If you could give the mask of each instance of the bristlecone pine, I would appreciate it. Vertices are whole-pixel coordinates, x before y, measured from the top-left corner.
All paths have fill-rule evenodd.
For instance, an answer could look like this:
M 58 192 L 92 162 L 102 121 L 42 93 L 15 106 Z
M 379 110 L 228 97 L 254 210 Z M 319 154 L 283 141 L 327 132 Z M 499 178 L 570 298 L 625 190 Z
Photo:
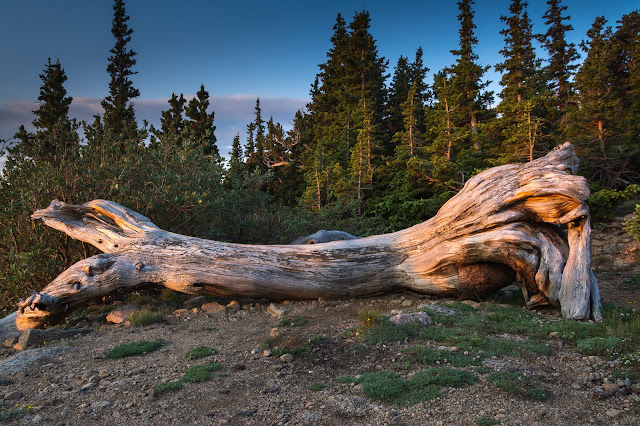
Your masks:
M 590 193 L 585 178 L 576 175 L 578 160 L 571 144 L 565 143 L 543 157 L 525 164 L 514 164 L 491 168 L 475 176 L 428 221 L 395 233 L 309 245 L 244 245 L 211 241 L 176 234 L 160 229 L 147 218 L 114 202 L 97 199 L 81 205 L 69 205 L 55 200 L 45 209 L 36 211 L 32 217 L 79 240 L 92 244 L 103 252 L 72 265 L 42 290 L 20 302 L 16 322 L 19 329 L 37 328 L 56 323 L 87 301 L 101 297 L 119 289 L 154 284 L 185 293 L 250 298 L 299 299 L 355 297 L 404 289 L 426 294 L 462 298 L 481 298 L 517 280 L 521 284 L 528 307 L 551 304 L 560 307 L 565 319 L 600 319 L 600 299 L 597 283 L 590 266 L 590 213 L 585 201 Z

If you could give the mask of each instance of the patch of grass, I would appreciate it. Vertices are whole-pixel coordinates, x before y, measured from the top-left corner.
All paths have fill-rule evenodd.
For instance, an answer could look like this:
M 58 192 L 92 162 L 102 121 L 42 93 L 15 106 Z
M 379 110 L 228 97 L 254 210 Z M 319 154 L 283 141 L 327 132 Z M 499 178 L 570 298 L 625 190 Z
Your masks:
M 206 346 L 202 345 L 204 346 L 199 346 L 191 350 L 186 353 L 186 358 L 189 359 L 200 359 L 214 354 L 218 352 L 213 348 Z
M 537 401 L 541 401 L 545 399 L 546 395 L 543 389 L 534 382 L 518 372 L 513 372 L 500 371 L 491 374 L 487 379 L 498 388 L 510 394 L 516 394 L 528 397 Z
M 300 316 L 298 317 L 286 317 L 280 320 L 276 325 L 278 327 L 299 327 L 305 325 L 308 321 L 308 319 L 304 317 Z
M 461 387 L 469 384 L 473 384 L 477 378 L 477 376 L 467 371 L 443 367 L 435 367 L 415 374 L 412 379 L 412 383 L 419 386 L 428 385 L 437 385 L 451 387 Z
M 158 323 L 162 321 L 164 316 L 162 312 L 152 309 L 143 309 L 134 313 L 133 313 L 129 319 L 131 325 L 136 326 L 146 326 L 154 323 Z
M 399 377 L 395 373 L 383 371 L 382 372 L 366 373 L 361 376 L 361 380 L 363 387 L 363 391 L 368 398 L 390 404 L 401 406 L 411 405 L 426 400 L 438 398 L 442 396 L 437 386 L 433 385 L 428 385 L 410 380 L 406 380 Z
M 21 418 L 29 414 L 33 407 L 23 405 L 12 411 L 4 412 L 0 413 L 0 421 L 8 421 Z
M 443 364 L 448 362 L 455 367 L 465 367 L 474 365 L 478 366 L 482 364 L 484 356 L 474 352 L 462 351 L 453 352 L 448 350 L 442 350 L 424 346 L 415 346 L 403 350 L 403 357 L 401 364 L 406 367 L 415 363 L 424 365 Z
M 168 382 L 164 382 L 158 385 L 156 389 L 159 391 L 164 392 L 171 392 L 176 391 L 181 389 L 183 385 L 181 381 L 170 381 Z
M 476 423 L 477 425 L 486 426 L 490 426 L 499 425 L 501 422 L 499 420 L 493 419 L 487 417 L 484 417 L 476 419 Z
M 157 339 L 153 341 L 147 341 L 143 340 L 136 342 L 132 342 L 119 345 L 115 347 L 106 353 L 104 357 L 111 359 L 115 359 L 146 354 L 160 349 L 166 342 L 162 339 Z
M 493 368 L 484 366 L 477 366 L 479 367 L 474 367 L 474 372 L 484 375 L 492 373 L 495 371 Z
M 577 348 L 580 353 L 591 355 L 606 355 L 615 350 L 623 340 L 617 337 L 592 337 L 590 338 L 581 339 L 577 341 Z
M 192 366 L 187 369 L 180 380 L 182 382 L 187 382 L 192 383 L 203 382 L 209 380 L 211 376 L 211 372 L 221 369 L 221 364 L 217 363 L 210 363 L 208 364 L 204 364 Z
M 360 326 L 365 328 L 368 327 L 374 327 L 382 322 L 383 318 L 382 314 L 380 312 L 373 310 L 369 310 L 363 311 L 358 312 L 358 316 L 360 321 Z
M 338 383 L 348 384 L 355 383 L 359 383 L 362 381 L 358 378 L 349 376 L 340 376 L 335 379 L 335 381 Z
M 281 335 L 270 336 L 272 335 L 264 337 L 261 341 L 260 346 L 264 349 L 272 349 L 276 347 L 282 343 L 284 339 L 285 338 Z
M 312 383 L 308 385 L 308 389 L 312 391 L 319 391 L 325 388 L 325 386 L 323 383 L 317 382 L 316 383 Z

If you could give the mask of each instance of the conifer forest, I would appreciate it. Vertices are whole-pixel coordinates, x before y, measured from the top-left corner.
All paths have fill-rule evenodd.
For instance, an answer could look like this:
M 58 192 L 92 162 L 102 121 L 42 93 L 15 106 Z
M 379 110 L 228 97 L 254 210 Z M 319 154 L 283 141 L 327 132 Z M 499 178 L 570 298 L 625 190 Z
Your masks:
M 112 21 L 113 47 L 108 53 L 109 93 L 102 101 L 103 113 L 90 122 L 79 122 L 68 114 L 73 99 L 66 93 L 64 63 L 45 59 L 32 133 L 21 126 L 12 140 L 0 141 L 0 148 L 7 159 L 0 176 L 0 308 L 5 315 L 31 290 L 38 290 L 75 262 L 98 252 L 94 248 L 31 220 L 31 214 L 55 199 L 76 205 L 95 199 L 109 199 L 147 216 L 162 229 L 191 236 L 237 243 L 283 244 L 321 229 L 335 229 L 363 236 L 397 231 L 427 220 L 475 174 L 493 166 L 530 161 L 543 156 L 559 144 L 571 142 L 580 160 L 579 173 L 589 180 L 591 213 L 597 220 L 612 214 L 617 203 L 638 199 L 640 179 L 640 10 L 630 11 L 617 22 L 597 17 L 579 45 L 567 42 L 566 33 L 572 30 L 570 13 L 560 0 L 548 0 L 542 28 L 534 28 L 524 0 L 512 0 L 502 18 L 501 62 L 488 67 L 478 57 L 474 0 L 458 0 L 458 42 L 450 46 L 455 61 L 442 70 L 432 70 L 420 47 L 411 57 L 400 56 L 395 64 L 380 55 L 370 27 L 372 17 L 365 9 L 348 18 L 339 14 L 334 22 L 330 48 L 310 86 L 310 102 L 294 115 L 291 130 L 263 114 L 259 98 L 255 100 L 254 120 L 237 130 L 230 153 L 221 152 L 216 139 L 215 112 L 209 107 L 213 95 L 202 84 L 193 100 L 173 92 L 157 127 L 137 120 L 133 101 L 141 94 L 135 86 L 136 53 L 129 47 L 134 34 L 123 0 L 114 0 Z M 490 92 L 485 74 L 492 66 L 501 74 L 499 93 Z M 628 232 L 640 239 L 640 206 L 627 224 Z

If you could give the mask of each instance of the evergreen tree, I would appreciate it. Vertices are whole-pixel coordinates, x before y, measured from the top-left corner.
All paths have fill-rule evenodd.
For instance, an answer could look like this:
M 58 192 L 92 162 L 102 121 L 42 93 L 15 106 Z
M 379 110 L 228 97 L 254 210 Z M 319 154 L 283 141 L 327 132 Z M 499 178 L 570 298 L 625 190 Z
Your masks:
M 39 75 L 42 82 L 38 99 L 40 107 L 32 113 L 36 116 L 32 123 L 37 130 L 35 134 L 26 131 L 25 126 L 20 126 L 19 130 L 14 137 L 20 141 L 19 149 L 28 157 L 58 163 L 61 156 L 69 149 L 79 149 L 79 139 L 76 131 L 78 126 L 68 116 L 69 107 L 72 101 L 71 97 L 66 96 L 67 92 L 64 87 L 67 77 L 58 60 L 52 65 L 50 58 L 45 68 L 44 73 Z
M 134 87 L 130 77 L 138 73 L 131 69 L 136 65 L 135 52 L 127 47 L 130 41 L 133 30 L 128 27 L 127 22 L 130 18 L 126 14 L 124 0 L 114 0 L 114 12 L 113 25 L 111 31 L 116 40 L 115 46 L 110 50 L 111 55 L 108 59 L 107 71 L 111 79 L 109 83 L 109 95 L 101 103 L 104 110 L 104 124 L 106 128 L 125 138 L 136 135 L 137 127 L 132 99 L 140 96 L 139 90 Z
M 179 98 L 175 93 L 172 93 L 172 97 L 168 102 L 170 106 L 167 110 L 161 112 L 161 129 L 159 130 L 151 126 L 151 131 L 154 135 L 162 140 L 173 140 L 177 146 L 182 145 L 182 141 L 181 134 L 184 129 L 185 123 L 183 117 L 186 101 L 182 93 L 181 93 Z
M 232 148 L 230 152 L 229 169 L 230 175 L 235 176 L 239 175 L 244 168 L 242 148 L 240 142 L 240 136 L 238 132 L 234 137 L 232 143 Z
M 66 90 L 63 85 L 67 81 L 67 77 L 58 60 L 52 65 L 50 58 L 44 73 L 39 75 L 43 83 L 40 89 L 40 94 L 38 99 L 40 106 L 36 111 L 33 111 L 37 118 L 33 121 L 33 125 L 38 129 L 55 136 L 55 125 L 61 121 L 67 126 L 70 122 L 68 115 L 69 107 L 72 101 L 72 97 L 68 97 Z
M 218 159 L 220 158 L 219 152 L 216 143 L 214 120 L 215 112 L 208 113 L 209 104 L 209 94 L 205 89 L 203 84 L 200 89 L 197 93 L 195 97 L 190 100 L 185 110 L 185 114 L 188 119 L 185 123 L 186 132 L 186 136 L 198 146 L 202 147 L 203 151 L 205 155 L 211 155 Z
M 459 32 L 459 48 L 450 52 L 457 57 L 456 63 L 450 68 L 451 80 L 451 88 L 458 100 L 458 106 L 455 112 L 457 125 L 469 129 L 465 138 L 479 152 L 480 144 L 478 123 L 481 116 L 485 113 L 492 98 L 492 93 L 484 91 L 490 82 L 482 82 L 482 76 L 491 67 L 478 65 L 478 56 L 473 50 L 478 41 L 474 34 L 475 25 L 473 21 L 475 13 L 470 7 L 474 4 L 474 0 L 462 0 L 458 2 L 460 27 Z
M 425 82 L 427 72 L 430 70 L 424 66 L 423 57 L 423 50 L 420 46 L 416 51 L 415 57 L 409 68 L 411 85 L 415 88 L 415 98 L 416 108 L 415 112 L 416 122 L 416 126 L 418 133 L 422 134 L 426 131 L 425 114 L 425 108 L 430 96 L 429 89 Z
M 407 98 L 411 81 L 411 72 L 407 58 L 401 55 L 396 65 L 389 90 L 389 134 L 394 135 L 403 129 L 403 104 Z
M 381 162 L 381 155 L 390 144 L 390 138 L 386 136 L 386 106 L 387 94 L 385 85 L 387 61 L 378 55 L 376 44 L 370 32 L 370 17 L 367 11 L 356 13 L 348 28 L 342 17 L 338 16 L 331 41 L 333 45 L 327 56 L 327 62 L 321 65 L 316 84 L 312 88 L 312 99 L 308 107 L 314 138 L 304 160 L 308 186 L 305 197 L 309 203 L 320 207 L 339 198 L 345 198 L 345 202 L 355 201 L 361 204 L 365 191 L 372 187 L 368 184 L 363 185 L 359 170 L 365 170 L 354 166 L 360 163 L 360 159 L 352 160 L 351 155 L 362 152 L 368 161 L 372 161 L 372 168 Z M 366 140 L 366 146 L 372 149 L 361 151 L 364 146 L 361 140 Z M 325 187 L 317 186 L 322 182 Z M 367 136 L 362 135 L 363 128 Z
M 548 53 L 549 58 L 546 73 L 549 80 L 549 87 L 553 94 L 551 106 L 556 113 L 550 117 L 557 133 L 562 134 L 566 128 L 568 111 L 574 92 L 571 78 L 578 65 L 575 63 L 580 57 L 574 44 L 566 41 L 567 32 L 573 30 L 572 25 L 563 22 L 570 20 L 570 16 L 564 15 L 568 7 L 561 5 L 561 0 L 547 0 L 548 8 L 543 17 L 548 28 L 546 33 L 540 37 L 540 41 Z
M 511 15 L 501 17 L 502 21 L 506 23 L 507 27 L 501 31 L 505 41 L 505 46 L 500 52 L 505 60 L 496 66 L 497 71 L 502 72 L 501 85 L 501 102 L 497 109 L 501 116 L 498 122 L 503 138 L 501 148 L 498 154 L 500 161 L 506 163 L 526 159 L 530 161 L 534 159 L 535 150 L 541 142 L 540 138 L 546 109 L 544 104 L 546 96 L 545 82 L 541 75 L 541 60 L 536 57 L 533 41 L 532 25 L 526 10 L 527 3 L 520 0 L 512 0 L 509 10 Z M 541 152 L 547 152 L 546 146 Z
M 247 126 L 249 135 L 249 139 L 247 144 L 246 161 L 247 166 L 252 170 L 257 168 L 263 171 L 266 170 L 265 159 L 265 123 L 262 118 L 262 114 L 259 97 L 257 98 L 254 113 L 255 116 L 254 121 Z

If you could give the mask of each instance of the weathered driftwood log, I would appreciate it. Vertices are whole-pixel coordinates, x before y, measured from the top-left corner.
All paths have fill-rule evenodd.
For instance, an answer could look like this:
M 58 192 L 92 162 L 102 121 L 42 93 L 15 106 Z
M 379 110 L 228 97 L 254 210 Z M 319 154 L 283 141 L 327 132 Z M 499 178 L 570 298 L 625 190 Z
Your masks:
M 147 284 L 156 284 L 184 293 L 254 298 L 297 299 L 352 297 L 404 289 L 428 294 L 464 298 L 483 297 L 518 279 L 529 307 L 551 304 L 560 307 L 564 317 L 576 319 L 599 318 L 600 299 L 596 280 L 590 268 L 590 216 L 585 201 L 589 194 L 586 179 L 575 175 L 578 161 L 571 144 L 563 144 L 544 157 L 525 164 L 506 165 L 489 169 L 470 179 L 461 191 L 444 205 L 436 216 L 426 222 L 395 233 L 312 245 L 261 246 L 215 242 L 176 234 L 159 229 L 146 217 L 110 201 L 95 200 L 82 205 L 70 205 L 54 200 L 47 209 L 36 211 L 32 217 L 79 240 L 92 244 L 105 253 L 81 261 L 66 270 L 40 292 L 19 303 L 17 322 L 20 329 L 40 327 L 57 322 L 84 303 L 117 290 Z

